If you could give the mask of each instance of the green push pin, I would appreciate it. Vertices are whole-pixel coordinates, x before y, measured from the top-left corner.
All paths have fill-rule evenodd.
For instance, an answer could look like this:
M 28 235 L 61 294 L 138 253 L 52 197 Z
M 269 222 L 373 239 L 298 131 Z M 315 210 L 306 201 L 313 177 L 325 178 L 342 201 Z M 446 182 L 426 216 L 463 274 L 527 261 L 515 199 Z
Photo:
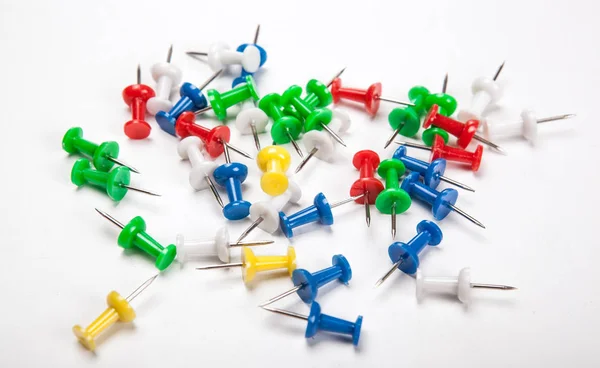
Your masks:
M 325 107 L 331 104 L 333 99 L 330 91 L 327 85 L 315 79 L 311 79 L 306 86 L 306 95 L 303 100 L 305 104 L 309 105 L 312 109 Z
M 97 170 L 107 172 L 116 164 L 126 167 L 136 173 L 140 173 L 135 169 L 119 160 L 118 161 L 119 150 L 119 146 L 117 142 L 111 141 L 104 142 L 99 145 L 83 138 L 83 130 L 79 127 L 73 127 L 68 130 L 63 137 L 62 144 L 63 149 L 70 154 L 80 154 L 91 159 L 94 165 Z
M 126 167 L 117 167 L 109 172 L 105 172 L 92 169 L 90 161 L 86 159 L 79 159 L 74 164 L 71 173 L 71 179 L 72 183 L 79 187 L 85 184 L 89 184 L 104 189 L 109 197 L 115 201 L 119 201 L 123 199 L 129 189 L 154 196 L 160 196 L 160 195 L 149 191 L 130 186 L 130 170 Z
M 266 113 L 274 122 L 271 128 L 271 135 L 275 144 L 279 144 L 292 143 L 296 151 L 300 157 L 303 157 L 302 151 L 295 141 L 297 140 L 302 131 L 302 124 L 298 118 L 284 114 L 280 95 L 275 93 L 271 93 L 264 96 L 259 102 L 258 107 Z
M 446 131 L 440 128 L 436 127 L 431 127 L 422 132 L 422 137 L 421 137 L 426 146 L 427 146 L 431 147 L 435 138 L 436 135 L 438 135 L 443 139 L 445 144 L 447 144 L 448 143 L 449 135 Z
M 255 101 L 259 100 L 259 96 L 257 92 L 253 76 L 249 75 L 245 77 L 246 82 L 235 88 L 223 93 L 219 93 L 216 89 L 211 89 L 207 91 L 207 97 L 211 106 L 203 109 L 196 112 L 196 115 L 203 113 L 211 109 L 213 110 L 217 118 L 222 121 L 226 119 L 227 115 L 227 109 L 230 107 L 249 99 Z
M 146 224 L 142 217 L 138 216 L 133 218 L 126 226 L 105 212 L 94 209 L 101 215 L 117 226 L 122 229 L 117 240 L 118 245 L 125 249 L 130 249 L 136 247 L 156 259 L 155 266 L 161 271 L 167 268 L 173 262 L 176 257 L 176 246 L 173 244 L 164 247 L 149 235 L 146 232 Z
M 392 233 L 392 238 L 395 238 L 396 232 L 396 214 L 405 212 L 411 205 L 411 198 L 407 192 L 400 188 L 399 178 L 405 173 L 405 166 L 399 159 L 388 159 L 381 162 L 377 170 L 378 174 L 385 179 L 385 185 L 386 189 L 381 192 L 377 197 L 375 203 L 376 208 L 382 213 L 391 215 Z

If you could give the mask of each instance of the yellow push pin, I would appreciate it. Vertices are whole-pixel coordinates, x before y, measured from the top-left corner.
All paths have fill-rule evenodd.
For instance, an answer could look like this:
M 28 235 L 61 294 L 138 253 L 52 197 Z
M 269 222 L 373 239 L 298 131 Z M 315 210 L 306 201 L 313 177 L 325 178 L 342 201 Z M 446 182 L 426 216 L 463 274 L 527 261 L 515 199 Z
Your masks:
M 118 321 L 125 322 L 132 322 L 136 316 L 135 312 L 129 303 L 143 291 L 157 278 L 159 274 L 156 275 L 147 280 L 130 294 L 127 298 L 123 298 L 120 294 L 115 291 L 111 291 L 107 297 L 107 303 L 109 307 L 85 329 L 78 325 L 73 326 L 73 332 L 81 344 L 89 350 L 93 352 L 96 348 L 95 338 L 103 331 L 114 324 Z
M 264 173 L 261 179 L 261 188 L 267 195 L 276 196 L 283 194 L 288 188 L 288 180 L 286 172 L 290 165 L 291 159 L 289 152 L 285 148 L 278 146 L 268 146 L 259 151 L 256 159 L 259 169 Z
M 248 283 L 252 281 L 257 273 L 262 272 L 283 269 L 287 269 L 290 276 L 296 268 L 296 256 L 294 248 L 290 246 L 287 250 L 287 255 L 281 256 L 256 256 L 250 248 L 242 247 L 241 262 L 237 263 L 231 263 L 205 266 L 196 268 L 198 270 L 202 270 L 222 268 L 242 267 L 242 277 L 245 283 Z

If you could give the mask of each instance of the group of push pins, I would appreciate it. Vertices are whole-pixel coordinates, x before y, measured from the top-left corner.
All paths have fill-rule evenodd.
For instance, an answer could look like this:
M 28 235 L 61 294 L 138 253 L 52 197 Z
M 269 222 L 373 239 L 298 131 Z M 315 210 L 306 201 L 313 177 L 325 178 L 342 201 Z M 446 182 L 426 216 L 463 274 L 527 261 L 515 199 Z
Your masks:
M 282 233 L 288 239 L 298 234 L 297 228 L 310 223 L 330 226 L 334 224 L 333 209 L 347 203 L 363 204 L 367 226 L 371 223 L 371 204 L 382 214 L 390 215 L 392 239 L 396 238 L 396 215 L 407 211 L 415 199 L 431 207 L 433 219 L 440 221 L 454 211 L 483 229 L 482 223 L 456 206 L 458 191 L 452 188 L 438 189 L 442 181 L 473 193 L 474 188 L 445 176 L 450 163 L 457 163 L 477 172 L 483 158 L 483 145 L 467 150 L 475 139 L 501 154 L 506 152 L 493 141 L 502 137 L 520 135 L 535 143 L 538 123 L 568 118 L 574 115 L 564 115 L 538 119 L 528 110 L 523 111 L 520 122 L 508 123 L 496 122 L 486 116 L 487 108 L 502 97 L 502 87 L 497 82 L 504 62 L 492 78 L 477 78 L 472 85 L 473 98 L 470 106 L 459 111 L 456 119 L 452 117 L 458 106 L 456 99 L 447 93 L 448 75 L 440 92 L 435 93 L 422 86 L 415 86 L 408 91 L 408 101 L 382 96 L 382 83 L 375 83 L 365 89 L 344 87 L 340 78 L 344 68 L 325 84 L 315 79 L 307 82 L 305 89 L 295 84 L 281 93 L 259 95 L 254 75 L 267 61 L 266 49 L 258 45 L 259 26 L 252 42 L 240 45 L 234 50 L 222 42 L 212 45 L 207 52 L 189 51 L 188 56 L 205 60 L 214 73 L 199 86 L 183 81 L 181 69 L 171 63 L 173 48 L 168 51 L 167 61 L 154 64 L 150 69 L 157 88 L 141 84 L 141 68 L 137 68 L 137 83 L 125 88 L 121 95 L 133 114 L 123 127 L 127 137 L 138 140 L 148 138 L 153 127 L 146 120 L 146 113 L 154 116 L 161 130 L 180 140 L 176 148 L 179 157 L 190 162 L 189 183 L 194 190 L 210 189 L 227 220 L 235 221 L 248 218 L 253 222 L 234 242 L 226 227 L 217 230 L 213 237 L 205 240 L 191 240 L 179 233 L 174 243 L 164 246 L 147 233 L 145 220 L 139 215 L 125 224 L 96 208 L 98 213 L 121 229 L 116 243 L 124 249 L 135 248 L 154 259 L 156 268 L 161 272 L 175 262 L 182 266 L 194 260 L 212 258 L 222 263 L 198 267 L 198 270 L 240 267 L 244 283 L 254 282 L 258 273 L 279 270 L 291 277 L 293 288 L 261 304 L 264 310 L 305 320 L 307 324 L 305 337 L 312 337 L 319 331 L 327 331 L 350 336 L 354 345 L 358 345 L 363 317 L 359 316 L 354 323 L 324 314 L 316 300 L 320 288 L 335 281 L 346 285 L 353 278 L 350 263 L 343 255 L 333 255 L 331 266 L 316 272 L 296 268 L 296 252 L 289 246 L 286 255 L 255 255 L 250 247 L 271 244 L 268 240 L 244 242 L 249 233 L 258 228 L 270 234 Z M 407 141 L 401 142 L 391 157 L 383 160 L 373 150 L 362 150 L 353 154 L 352 163 L 360 177 L 351 185 L 348 198 L 331 203 L 323 193 L 316 194 L 312 205 L 292 214 L 284 212 L 287 205 L 299 203 L 302 197 L 301 187 L 287 172 L 291 163 L 290 153 L 282 146 L 290 142 L 302 161 L 294 172 L 298 172 L 314 157 L 324 161 L 330 160 L 338 144 L 347 146 L 341 136 L 348 133 L 351 121 L 347 113 L 328 106 L 348 101 L 363 103 L 366 114 L 373 117 L 378 114 L 381 101 L 402 105 L 389 113 L 388 118 L 392 133 L 383 146 L 388 147 L 398 135 L 416 139 L 422 125 L 422 144 Z M 85 156 L 75 162 L 71 171 L 71 182 L 77 186 L 88 184 L 100 188 L 114 201 L 121 201 L 129 190 L 159 196 L 153 192 L 132 186 L 130 172 L 140 172 L 119 158 L 119 145 L 112 140 L 98 144 L 84 138 L 82 128 L 74 127 L 67 131 L 61 144 L 67 153 Z M 387 251 L 393 267 L 375 284 L 380 285 L 397 270 L 415 277 L 417 298 L 432 292 L 455 294 L 462 303 L 469 303 L 471 288 L 511 290 L 513 286 L 471 283 L 469 268 L 462 269 L 457 277 L 437 277 L 423 276 L 420 269 L 420 253 L 427 247 L 440 245 L 443 237 L 440 227 L 432 221 L 422 220 L 417 226 L 417 234 L 407 242 L 392 242 Z M 231 150 L 250 160 L 254 157 L 230 142 L 231 132 L 227 125 L 206 126 L 196 123 L 197 117 L 210 113 L 220 122 L 227 123 L 232 113 L 236 109 L 235 125 L 242 135 L 252 135 L 257 152 L 255 160 L 261 174 L 260 187 L 271 199 L 251 203 L 243 198 L 243 184 L 249 175 L 246 164 L 232 160 Z M 130 302 L 157 278 L 158 274 L 146 281 L 126 298 L 112 290 L 107 297 L 108 308 L 87 329 L 76 325 L 72 331 L 86 348 L 94 350 L 97 335 L 117 321 L 130 322 L 136 317 Z M 311 306 L 308 316 L 270 306 L 276 302 L 293 294 Z M 228 92 L 205 88 L 228 69 L 240 69 Z M 430 161 L 424 161 L 409 155 L 409 147 L 431 150 Z M 269 130 L 273 144 L 262 148 L 259 138 Z M 239 263 L 233 261 L 232 249 L 240 249 Z M 225 204 L 218 188 L 225 188 L 229 202 Z M 171 93 L 178 88 L 180 98 L 173 103 Z M 213 160 L 222 155 L 226 163 L 219 165 Z M 455 136 L 455 145 L 450 144 L 449 135 Z M 297 141 L 303 142 L 307 155 L 302 150 Z

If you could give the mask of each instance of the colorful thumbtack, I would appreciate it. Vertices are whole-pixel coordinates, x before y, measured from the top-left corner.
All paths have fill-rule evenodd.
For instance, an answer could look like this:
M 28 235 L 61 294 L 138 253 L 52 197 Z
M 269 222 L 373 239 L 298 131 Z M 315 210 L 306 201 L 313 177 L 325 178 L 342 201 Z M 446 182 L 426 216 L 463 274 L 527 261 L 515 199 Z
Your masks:
M 226 92 L 221 93 L 214 89 L 210 89 L 207 91 L 207 95 L 210 106 L 202 108 L 195 112 L 196 116 L 202 114 L 210 110 L 213 110 L 217 118 L 222 121 L 227 118 L 227 109 L 244 101 L 251 99 L 255 101 L 260 100 L 252 76 L 249 75 L 245 77 L 245 83 L 242 84 Z
M 254 106 L 254 102 L 244 102 L 242 105 L 242 111 L 236 116 L 235 125 L 242 135 L 253 135 L 254 140 L 257 151 L 261 150 L 260 140 L 259 139 L 258 134 L 266 132 L 266 127 L 269 121 L 268 117 L 263 110 Z
M 228 196 L 230 202 L 223 207 L 223 214 L 227 220 L 240 220 L 248 216 L 251 203 L 247 201 L 243 200 L 241 184 L 246 180 L 248 172 L 247 166 L 237 162 L 231 163 L 229 152 L 229 146 L 225 144 L 224 149 L 226 163 L 216 168 L 213 174 L 214 178 L 218 185 L 226 188 Z
M 502 96 L 502 88 L 496 81 L 506 62 L 503 62 L 497 70 L 496 73 L 492 79 L 481 77 L 475 79 L 472 85 L 472 89 L 473 97 L 469 108 L 461 110 L 458 114 L 458 120 L 465 122 L 471 120 L 484 121 L 484 114 L 489 105 L 497 102 Z
M 371 84 L 366 90 L 362 89 L 342 87 L 342 80 L 339 78 L 335 78 L 331 84 L 331 93 L 333 97 L 333 102 L 337 104 L 343 99 L 363 103 L 367 112 L 372 116 L 376 115 L 380 105 L 380 101 L 384 101 L 407 106 L 414 106 L 413 104 L 395 99 L 387 98 L 381 96 L 382 90 L 382 86 L 379 82 Z
M 258 107 L 266 113 L 273 120 L 273 124 L 271 128 L 271 135 L 274 142 L 279 145 L 291 142 L 299 156 L 303 157 L 302 151 L 295 141 L 297 140 L 302 131 L 302 124 L 298 118 L 284 115 L 281 100 L 281 96 L 275 93 L 271 93 L 264 96 L 259 102 Z
M 127 136 L 132 139 L 144 139 L 149 136 L 151 129 L 150 125 L 145 121 L 146 103 L 150 98 L 155 96 L 154 90 L 150 87 L 141 83 L 141 71 L 139 63 L 137 69 L 137 83 L 126 87 L 122 92 L 122 97 L 125 103 L 130 107 L 132 114 L 132 119 L 124 124 L 124 131 Z
M 523 110 L 521 114 L 521 122 L 504 123 L 491 121 L 488 119 L 485 120 L 483 126 L 483 132 L 486 137 L 495 139 L 498 138 L 521 136 L 534 145 L 537 141 L 537 124 L 571 118 L 575 116 L 574 114 L 567 114 L 548 117 L 538 119 L 531 110 Z
M 483 146 L 479 145 L 476 147 L 475 151 L 471 152 L 458 148 L 451 147 L 446 145 L 442 136 L 435 134 L 432 147 L 405 141 L 395 142 L 400 145 L 431 151 L 430 161 L 433 161 L 439 158 L 443 158 L 448 161 L 464 163 L 471 167 L 471 171 L 477 171 L 480 167 L 483 151 Z
M 203 190 L 210 187 L 212 194 L 223 209 L 224 204 L 211 178 L 215 169 L 217 168 L 217 164 L 213 161 L 205 160 L 202 150 L 204 145 L 201 139 L 195 136 L 190 136 L 181 140 L 177 148 L 178 153 L 181 158 L 185 160 L 189 160 L 192 167 L 189 176 L 189 184 L 196 190 Z
M 286 174 L 291 162 L 291 156 L 285 148 L 278 146 L 268 146 L 261 150 L 256 157 L 256 161 L 259 168 L 263 173 L 260 183 L 262 189 L 267 195 L 276 196 L 283 194 L 288 188 L 288 179 Z
M 167 61 L 154 64 L 151 68 L 151 74 L 156 83 L 156 95 L 148 100 L 147 105 L 148 112 L 152 115 L 156 114 L 160 111 L 168 111 L 174 106 L 170 99 L 170 95 L 174 89 L 178 88 L 181 81 L 182 75 L 181 69 L 171 63 L 171 59 L 173 48 L 172 44 L 168 50 Z
M 364 205 L 365 211 L 365 217 L 367 226 L 370 226 L 371 219 L 370 210 L 370 205 L 375 204 L 377 196 L 384 190 L 384 187 L 380 180 L 376 179 L 374 176 L 375 169 L 379 166 L 380 162 L 379 156 L 376 152 L 369 150 L 362 150 L 355 154 L 352 162 L 354 166 L 360 173 L 360 178 L 353 183 L 350 190 L 350 195 L 355 196 L 362 195 L 362 197 L 357 199 L 356 202 Z
M 377 170 L 378 174 L 385 179 L 385 190 L 379 193 L 376 199 L 375 204 L 376 208 L 383 214 L 391 214 L 391 228 L 392 240 L 396 235 L 396 214 L 405 212 L 411 206 L 412 202 L 410 196 L 405 190 L 400 188 L 400 177 L 405 173 L 405 167 L 402 161 L 393 158 L 382 161 Z
M 243 53 L 248 46 L 254 46 L 259 50 L 260 54 L 260 63 L 259 67 L 262 67 L 265 63 L 267 59 L 267 54 L 264 48 L 257 44 L 260 31 L 260 23 L 256 29 L 253 41 L 251 44 L 246 43 L 238 46 L 236 50 L 237 52 L 241 52 Z M 234 79 L 232 83 L 232 88 L 236 86 L 242 81 L 244 80 L 245 76 L 249 75 L 253 75 L 253 73 L 248 71 L 242 66 L 241 75 L 240 77 Z
M 261 65 L 261 52 L 255 45 L 247 45 L 243 47 L 243 51 L 231 51 L 228 45 L 222 42 L 218 42 L 211 45 L 207 53 L 199 52 L 187 52 L 188 55 L 198 55 L 207 56 L 209 67 L 214 71 L 220 70 L 230 65 L 241 65 L 247 72 L 252 73 L 256 72 Z

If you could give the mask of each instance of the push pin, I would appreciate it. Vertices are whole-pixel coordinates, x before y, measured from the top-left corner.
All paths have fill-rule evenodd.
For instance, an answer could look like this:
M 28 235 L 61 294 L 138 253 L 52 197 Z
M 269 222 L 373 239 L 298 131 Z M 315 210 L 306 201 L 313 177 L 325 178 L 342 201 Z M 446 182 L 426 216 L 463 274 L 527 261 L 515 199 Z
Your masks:
M 228 196 L 229 203 L 223 207 L 223 214 L 226 219 L 231 220 L 240 220 L 248 216 L 251 203 L 247 201 L 243 200 L 241 184 L 246 180 L 248 172 L 247 166 L 237 162 L 231 163 L 228 148 L 230 147 L 226 144 L 224 149 L 226 163 L 215 169 L 213 176 L 218 185 L 226 188 Z
M 288 179 L 286 175 L 286 172 L 290 165 L 291 159 L 290 155 L 285 148 L 277 146 L 268 146 L 260 151 L 256 157 L 256 161 L 259 168 L 263 173 L 260 183 L 262 189 L 267 195 L 276 196 L 283 194 L 288 188 Z
M 412 203 L 410 196 L 405 190 L 400 188 L 399 180 L 405 171 L 405 167 L 402 161 L 393 158 L 382 161 L 377 170 L 378 174 L 385 179 L 385 189 L 376 196 L 375 207 L 383 214 L 391 214 L 391 228 L 392 240 L 396 235 L 396 214 L 405 212 L 411 205 Z
M 132 114 L 132 119 L 124 124 L 124 131 L 127 136 L 132 139 L 144 139 L 149 136 L 151 129 L 150 125 L 145 120 L 146 103 L 150 98 L 155 96 L 154 90 L 150 87 L 141 83 L 141 71 L 139 63 L 137 69 L 137 83 L 129 86 L 122 91 L 122 97 L 125 103 L 130 107 Z
M 445 189 L 440 192 L 424 184 L 419 182 L 420 174 L 417 172 L 412 172 L 403 180 L 401 188 L 407 192 L 410 196 L 415 198 L 432 206 L 433 217 L 437 220 L 442 220 L 453 210 L 476 225 L 485 229 L 485 226 L 480 222 L 462 210 L 455 206 L 458 196 L 458 192 L 454 189 L 449 188 Z
M 212 109 L 218 119 L 222 121 L 227 118 L 227 109 L 244 101 L 251 99 L 255 101 L 260 100 L 252 76 L 249 75 L 245 77 L 246 82 L 226 92 L 221 93 L 214 89 L 210 89 L 207 91 L 207 95 L 210 106 L 206 107 L 195 112 L 196 116 L 202 114 Z
M 483 152 L 483 147 L 479 144 L 473 153 L 463 149 L 447 146 L 444 142 L 443 138 L 439 135 L 435 135 L 432 147 L 427 147 L 427 146 L 406 141 L 396 142 L 397 144 L 420 149 L 431 151 L 431 157 L 430 161 L 433 161 L 439 158 L 443 158 L 448 161 L 464 163 L 469 165 L 472 171 L 478 171 L 480 165 Z
M 311 79 L 306 86 L 306 95 L 303 100 L 308 105 L 313 108 L 321 108 L 326 107 L 332 103 L 333 99 L 332 95 L 329 89 L 334 80 L 342 75 L 346 68 L 342 68 L 328 83 L 329 84 L 324 84 L 319 81 L 315 79 Z
M 231 247 L 252 246 L 260 246 L 275 243 L 272 241 L 259 241 L 230 243 L 230 238 L 227 228 L 224 227 L 217 230 L 215 237 L 209 240 L 185 240 L 183 234 L 177 234 L 175 243 L 177 251 L 177 255 L 176 259 L 182 266 L 191 259 L 209 257 L 216 257 L 222 262 L 229 263 L 231 258 Z
M 436 277 L 424 276 L 419 268 L 416 273 L 416 296 L 418 301 L 421 301 L 426 293 L 441 293 L 455 295 L 463 303 L 468 305 L 471 300 L 471 289 L 476 288 L 503 290 L 515 290 L 516 287 L 504 285 L 473 283 L 471 281 L 471 273 L 470 268 L 464 268 L 459 272 L 458 277 Z
M 250 248 L 246 247 L 242 247 L 241 258 L 241 262 L 237 263 L 230 263 L 206 266 L 195 268 L 198 270 L 202 270 L 237 267 L 242 267 L 242 278 L 245 283 L 249 283 L 253 281 L 257 273 L 275 270 L 286 269 L 290 277 L 296 268 L 296 256 L 294 248 L 290 246 L 287 249 L 287 255 L 281 256 L 256 256 Z
M 146 224 L 142 217 L 138 216 L 134 217 L 126 226 L 105 212 L 95 209 L 98 213 L 111 222 L 122 229 L 117 240 L 118 245 L 125 249 L 137 248 L 156 259 L 155 264 L 156 268 L 162 271 L 168 267 L 172 263 L 176 256 L 177 250 L 175 245 L 171 244 L 166 247 L 164 247 L 149 235 L 146 231 Z
M 533 145 L 535 145 L 537 141 L 537 124 L 571 118 L 575 116 L 574 114 L 569 114 L 553 116 L 545 118 L 537 119 L 532 110 L 523 110 L 521 114 L 522 121 L 515 123 L 502 123 L 485 120 L 483 126 L 485 136 L 491 138 L 500 138 L 522 136 Z
M 80 343 L 87 349 L 94 352 L 96 348 L 96 343 L 95 339 L 105 330 L 114 324 L 118 321 L 126 323 L 132 322 L 136 318 L 136 313 L 129 303 L 131 302 L 147 288 L 157 278 L 159 273 L 144 282 L 129 295 L 125 298 L 115 291 L 111 291 L 107 297 L 107 302 L 108 308 L 85 329 L 78 325 L 75 325 L 72 330 Z
M 305 133 L 302 140 L 306 149 L 310 153 L 301 162 L 296 169 L 294 173 L 298 173 L 312 157 L 316 157 L 324 161 L 331 161 L 336 148 L 335 142 L 331 138 L 321 131 L 317 130 L 312 130 Z M 349 114 L 337 109 L 332 110 L 333 116 L 328 128 L 338 136 L 348 130 L 351 124 Z
M 208 52 L 201 52 L 189 51 L 185 53 L 192 56 L 207 56 L 209 67 L 214 71 L 221 70 L 230 65 L 241 65 L 244 70 L 250 73 L 255 73 L 261 65 L 261 61 L 264 63 L 260 50 L 254 45 L 241 45 L 238 49 L 242 47 L 243 51 L 231 51 L 228 45 L 222 42 L 218 42 L 211 45 Z M 266 62 L 266 52 L 264 55 L 264 59 Z
M 424 120 L 423 125 L 424 129 L 434 126 L 444 130 L 451 134 L 457 138 L 457 145 L 463 149 L 467 148 L 471 141 L 474 139 L 502 153 L 506 153 L 500 146 L 476 134 L 479 124 L 479 120 L 469 120 L 464 123 L 442 115 L 438 113 L 439 109 L 438 105 L 433 105 Z
M 189 175 L 189 184 L 196 190 L 203 190 L 207 188 L 210 188 L 213 195 L 221 207 L 222 209 L 224 205 L 220 195 L 217 190 L 212 179 L 213 173 L 217 166 L 217 164 L 213 161 L 206 160 L 201 152 L 204 146 L 203 141 L 198 137 L 192 135 L 181 140 L 177 148 L 179 156 L 183 159 L 190 161 L 192 168 Z
M 419 254 L 424 250 L 427 245 L 436 246 L 441 243 L 443 236 L 441 229 L 432 221 L 422 220 L 417 226 L 417 235 L 411 239 L 408 243 L 396 242 L 392 243 L 388 249 L 388 254 L 393 264 L 392 268 L 380 279 L 376 283 L 375 287 L 379 286 L 393 274 L 398 269 L 407 274 L 411 275 L 415 273 L 419 266 Z
M 380 180 L 376 179 L 374 176 L 375 169 L 380 165 L 380 158 L 376 152 L 369 150 L 362 150 L 355 154 L 352 162 L 355 168 L 359 170 L 360 174 L 360 178 L 353 183 L 350 190 L 350 196 L 356 196 L 361 195 L 363 196 L 355 201 L 358 203 L 364 205 L 365 211 L 365 217 L 367 226 L 370 226 L 371 219 L 370 210 L 370 205 L 375 203 L 377 197 L 384 189 L 384 187 Z
M 363 196 L 363 194 L 345 199 L 330 205 L 327 199 L 323 193 L 319 193 L 314 197 L 313 205 L 306 208 L 289 216 L 282 212 L 279 213 L 280 221 L 280 227 L 282 231 L 287 238 L 290 238 L 294 236 L 293 230 L 298 227 L 314 222 L 318 222 L 323 225 L 332 225 L 334 221 L 332 210 L 334 208 L 353 201 Z
M 287 190 L 282 194 L 267 201 L 254 202 L 250 208 L 250 219 L 254 222 L 238 237 L 237 244 L 241 241 L 252 231 L 257 227 L 272 234 L 279 229 L 279 214 L 285 206 L 289 203 L 297 204 L 301 198 L 302 192 L 298 184 L 293 181 L 290 181 Z
M 254 140 L 257 151 L 261 150 L 260 140 L 257 134 L 266 132 L 266 127 L 269 121 L 268 117 L 262 109 L 255 107 L 252 103 L 252 106 L 244 105 L 241 112 L 236 116 L 235 125 L 242 135 L 253 135 Z
M 446 160 L 441 158 L 434 160 L 430 163 L 408 156 L 407 155 L 407 150 L 405 146 L 399 146 L 393 154 L 393 158 L 400 160 L 409 171 L 418 173 L 423 177 L 425 185 L 426 185 L 433 189 L 437 188 L 441 181 L 443 181 L 459 187 L 466 190 L 473 192 L 476 190 L 464 184 L 452 179 L 445 177 L 444 175 L 446 167 Z
M 182 78 L 182 73 L 180 68 L 172 64 L 171 61 L 173 46 L 171 45 L 169 49 L 166 62 L 156 63 L 151 68 L 151 74 L 156 83 L 156 95 L 148 100 L 147 105 L 147 110 L 151 115 L 155 115 L 160 111 L 168 111 L 174 106 L 170 99 L 171 92 L 179 86 Z
M 382 86 L 379 82 L 371 84 L 366 90 L 362 89 L 350 88 L 342 87 L 342 80 L 339 78 L 335 78 L 331 85 L 331 93 L 333 97 L 333 101 L 336 105 L 338 103 L 343 99 L 363 103 L 368 114 L 375 116 L 380 106 L 380 101 L 384 101 L 407 106 L 414 106 L 413 104 L 395 99 L 387 98 L 381 96 L 382 90 Z
M 250 155 L 244 151 L 230 144 L 229 143 L 231 133 L 229 127 L 225 126 L 218 126 L 210 129 L 195 123 L 195 117 L 194 113 L 186 111 L 181 114 L 177 120 L 177 123 L 175 127 L 176 133 L 179 137 L 184 138 L 190 136 L 197 136 L 203 141 L 206 152 L 212 157 L 215 158 L 223 154 L 226 147 L 231 149 L 245 157 L 252 159 Z
M 168 112 L 164 111 L 159 111 L 155 116 L 157 122 L 164 131 L 176 137 L 176 122 L 178 118 L 183 112 L 204 109 L 207 105 L 207 99 L 201 91 L 222 73 L 222 70 L 215 73 L 199 87 L 187 82 L 183 83 L 180 88 L 180 98 Z
M 253 41 L 253 43 L 249 44 L 243 44 L 238 46 L 236 50 L 237 52 L 241 52 L 243 53 L 248 46 L 254 46 L 259 50 L 260 54 L 260 63 L 259 68 L 263 66 L 267 59 L 267 54 L 264 48 L 257 44 L 260 31 L 260 23 L 256 29 Z M 252 75 L 254 74 L 246 70 L 242 67 L 241 73 L 240 77 L 234 79 L 232 83 L 232 88 L 239 84 L 241 79 L 242 83 L 244 79 L 247 75 Z
M 73 127 L 68 130 L 63 137 L 62 144 L 63 149 L 70 154 L 80 154 L 91 159 L 94 166 L 97 170 L 108 172 L 115 164 L 123 166 L 136 173 L 140 173 L 138 170 L 118 159 L 119 151 L 119 146 L 117 142 L 111 141 L 104 142 L 99 145 L 83 138 L 83 130 L 79 127 Z
M 496 81 L 506 62 L 503 62 L 497 70 L 496 73 L 492 79 L 481 77 L 475 79 L 472 85 L 472 91 L 473 97 L 469 108 L 462 110 L 458 113 L 458 120 L 465 122 L 471 120 L 484 121 L 484 113 L 488 106 L 498 101 L 502 96 L 502 88 Z
M 271 135 L 274 142 L 279 145 L 291 142 L 299 156 L 303 157 L 302 151 L 295 141 L 299 136 L 302 131 L 302 123 L 296 117 L 290 116 L 285 116 L 282 111 L 281 96 L 275 93 L 271 93 L 263 97 L 259 102 L 258 107 L 266 113 L 274 122 L 271 128 Z
M 349 263 L 345 257 L 341 255 L 334 255 L 332 259 L 332 266 L 316 272 L 312 273 L 304 269 L 296 269 L 292 274 L 292 281 L 295 287 L 271 299 L 260 305 L 262 307 L 273 303 L 296 292 L 300 298 L 307 304 L 313 303 L 317 296 L 319 287 L 320 288 L 337 279 L 341 283 L 347 285 L 352 277 L 352 272 Z
M 115 168 L 109 172 L 105 172 L 92 169 L 90 161 L 86 159 L 78 159 L 74 164 L 71 173 L 71 179 L 72 183 L 79 187 L 88 184 L 105 190 L 108 196 L 114 201 L 121 201 L 130 189 L 131 190 L 154 196 L 160 196 L 160 194 L 130 186 L 130 170 L 126 167 L 120 166 Z
M 319 330 L 324 331 L 351 336 L 354 347 L 358 345 L 362 324 L 363 317 L 359 315 L 355 322 L 351 322 L 321 313 L 321 308 L 318 302 L 312 302 L 310 313 L 308 316 L 276 308 L 266 307 L 261 307 L 268 311 L 308 321 L 305 334 L 305 338 L 309 338 L 314 337 Z

